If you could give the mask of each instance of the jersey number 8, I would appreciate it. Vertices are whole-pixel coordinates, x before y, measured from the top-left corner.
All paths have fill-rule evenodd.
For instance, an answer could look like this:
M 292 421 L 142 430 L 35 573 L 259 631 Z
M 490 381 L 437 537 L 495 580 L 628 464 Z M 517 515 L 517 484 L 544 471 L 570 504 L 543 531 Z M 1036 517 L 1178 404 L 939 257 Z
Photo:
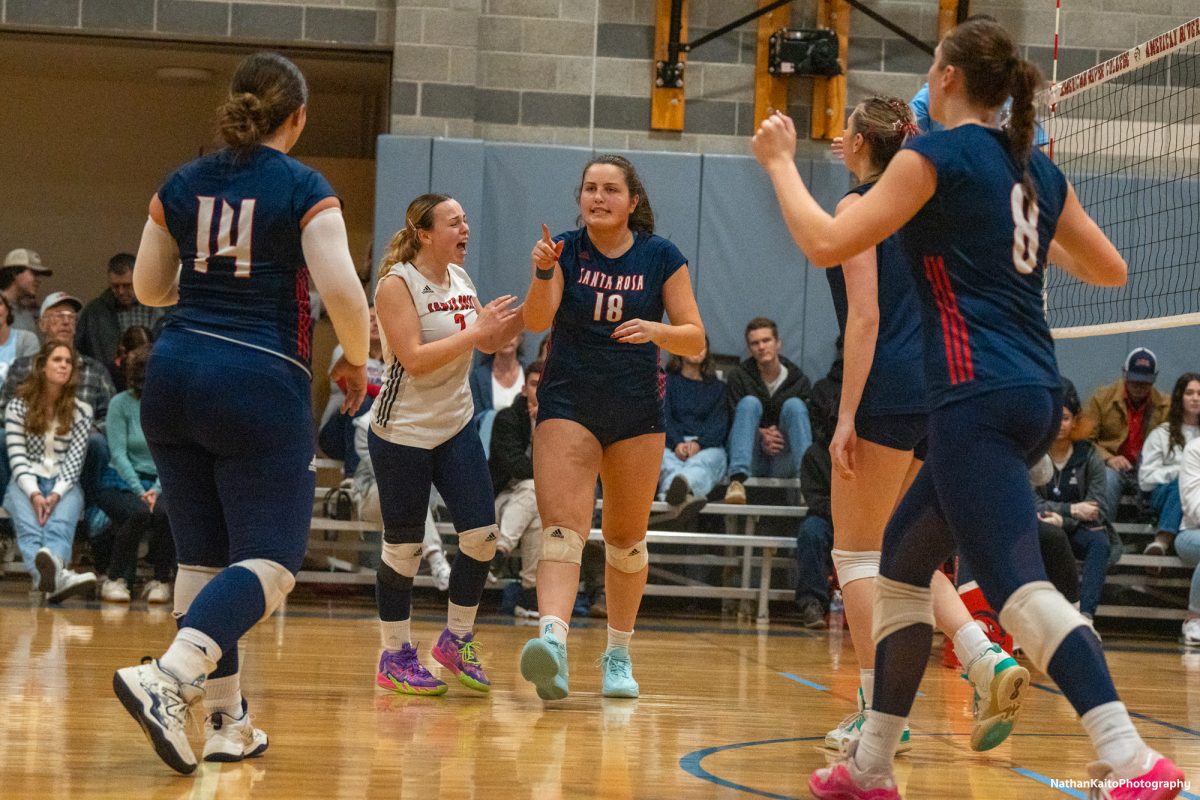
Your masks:
M 1024 187 L 1020 182 L 1013 186 L 1011 194 L 1011 205 L 1014 224 L 1013 261 L 1015 269 L 1023 275 L 1031 274 L 1036 270 L 1039 239 L 1038 225 L 1039 209 L 1037 203 L 1027 203 Z
M 605 313 L 605 295 L 601 292 L 597 292 L 593 319 L 596 321 L 601 321 L 602 317 L 609 322 L 618 322 L 622 319 L 623 313 L 623 296 L 616 293 L 608 295 L 607 306 L 607 310 Z
M 200 196 L 196 228 L 196 252 L 193 264 L 195 271 L 203 273 L 208 272 L 208 259 L 213 255 L 220 257 L 232 257 L 235 262 L 235 277 L 250 278 L 252 258 L 251 248 L 255 199 L 246 199 L 242 201 L 238 210 L 238 227 L 236 240 L 231 240 L 235 208 L 225 200 L 221 200 L 221 213 L 217 235 L 217 251 L 214 255 L 209 252 L 216 201 L 215 197 Z

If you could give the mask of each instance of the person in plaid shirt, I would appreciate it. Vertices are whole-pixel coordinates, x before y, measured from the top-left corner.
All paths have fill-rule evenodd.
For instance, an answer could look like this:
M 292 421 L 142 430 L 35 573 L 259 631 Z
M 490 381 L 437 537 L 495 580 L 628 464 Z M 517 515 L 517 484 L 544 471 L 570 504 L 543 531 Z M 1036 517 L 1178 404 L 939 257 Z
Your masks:
M 157 333 L 157 327 L 164 315 L 164 309 L 145 306 L 138 302 L 133 292 L 133 269 L 136 257 L 129 253 L 118 253 L 109 260 L 107 266 L 108 289 L 84 306 L 78 320 L 75 343 L 79 353 L 97 360 L 103 364 L 112 364 L 122 336 L 131 326 L 142 326 Z

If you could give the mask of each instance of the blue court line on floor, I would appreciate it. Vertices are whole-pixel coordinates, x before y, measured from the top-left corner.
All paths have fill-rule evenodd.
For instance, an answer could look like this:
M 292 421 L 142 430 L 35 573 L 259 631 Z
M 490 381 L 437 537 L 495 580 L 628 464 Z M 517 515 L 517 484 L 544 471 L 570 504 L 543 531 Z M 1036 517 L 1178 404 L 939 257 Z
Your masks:
M 819 691 L 825 692 L 829 691 L 829 687 L 810 681 L 788 672 L 780 672 L 779 675 L 786 678 Z
M 1131 717 L 1194 736 L 1200 737 L 1200 730 L 1190 728 L 1153 717 L 1139 712 L 1129 711 Z M 1033 687 L 1045 692 L 1057 695 L 1062 697 L 1062 692 L 1056 688 L 1036 683 L 1031 683 Z
M 1011 771 L 1019 775 L 1036 781 L 1079 800 L 1087 800 L 1087 795 L 1078 790 L 1059 785 L 1051 778 L 1021 767 L 1010 767 Z
M 682 756 L 679 761 L 680 768 L 692 776 L 719 786 L 774 800 L 801 800 L 799 798 L 754 788 L 725 779 L 708 772 L 701 764 L 704 758 L 720 752 L 764 745 L 824 740 L 822 736 L 810 737 L 790 738 L 744 742 L 704 748 Z

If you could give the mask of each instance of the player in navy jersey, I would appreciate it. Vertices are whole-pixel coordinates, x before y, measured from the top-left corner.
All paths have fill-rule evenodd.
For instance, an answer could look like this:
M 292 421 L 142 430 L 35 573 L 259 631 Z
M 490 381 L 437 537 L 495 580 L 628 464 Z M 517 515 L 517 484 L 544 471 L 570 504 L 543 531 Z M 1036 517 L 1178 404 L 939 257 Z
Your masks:
M 830 448 L 833 467 L 831 493 L 834 534 L 833 554 L 860 673 L 859 709 L 826 736 L 826 746 L 837 750 L 859 735 L 873 698 L 875 653 L 871 633 L 875 586 L 885 525 L 922 464 L 927 412 L 917 289 L 895 235 L 825 271 L 844 342 L 844 372 L 837 426 Z M 1001 743 L 1011 732 L 1030 673 L 988 639 L 944 574 L 938 570 L 933 576 L 934 613 L 939 628 L 949 637 L 975 691 L 973 750 L 988 750 Z M 870 189 L 916 127 L 909 107 L 900 98 L 872 97 L 857 105 L 849 117 L 843 139 L 845 164 L 860 183 L 840 200 L 836 214 L 847 213 Z M 909 732 L 905 729 L 899 747 L 907 749 Z
M 307 546 L 315 474 L 310 388 L 311 321 L 308 315 L 309 276 L 320 292 L 346 354 L 330 374 L 347 385 L 343 411 L 353 412 L 364 399 L 368 348 L 368 305 L 349 253 L 340 200 L 323 176 L 286 155 L 305 127 L 307 87 L 300 70 L 280 55 L 260 52 L 240 63 L 220 112 L 220 133 L 227 146 L 176 169 L 152 198 L 134 271 L 135 292 L 145 306 L 177 305 L 155 345 L 147 371 L 142 403 L 142 425 L 165 492 L 174 499 L 169 512 L 179 563 L 174 600 L 179 632 L 162 658 L 116 671 L 113 686 L 166 764 L 186 775 L 197 767 L 185 728 L 190 707 L 203 698 L 206 714 L 204 760 L 234 761 L 260 755 L 268 746 L 267 734 L 251 725 L 238 674 L 238 640 L 256 623 L 270 616 L 292 589 Z
M 450 572 L 448 622 L 432 650 L 432 657 L 458 677 L 462 684 L 481 693 L 491 691 L 473 632 L 476 614 L 498 539 L 492 481 L 478 430 L 473 422 L 474 407 L 468 379 L 475 349 L 491 354 L 517 334 L 523 325 L 519 308 L 510 307 L 516 298 L 507 294 L 481 307 L 472 281 L 463 268 L 470 232 L 465 212 L 457 201 L 441 194 L 423 194 L 407 207 L 404 227 L 394 235 L 381 264 L 376 299 L 385 363 L 385 383 L 372 409 L 368 446 L 376 476 L 384 528 L 382 560 L 376 577 L 383 649 L 376 677 L 377 686 L 405 694 L 438 695 L 448 688 L 421 664 L 411 638 L 411 589 L 421 560 L 431 485 L 436 485 L 449 510 L 458 534 L 458 553 Z
M 602 530 L 606 545 L 608 646 L 602 658 L 604 697 L 637 697 L 640 689 L 632 674 L 629 646 L 648 571 L 645 531 L 657 485 L 665 439 L 659 347 L 680 356 L 697 355 L 704 349 L 704 332 L 683 254 L 667 239 L 654 235 L 654 217 L 646 191 L 632 163 L 617 155 L 600 155 L 585 164 L 577 194 L 582 228 L 551 238 L 547 228 L 532 250 L 533 277 L 524 308 L 525 326 L 538 333 L 553 324 L 549 354 L 538 390 L 538 417 L 533 439 L 534 482 L 543 530 L 543 548 L 537 579 L 541 636 L 526 643 L 521 656 L 521 670 L 543 699 L 561 699 L 568 694 L 567 638 L 584 545 L 590 531 L 597 475 L 603 486 Z
M 987 598 L 1037 667 L 1052 676 L 1081 718 L 1099 757 L 1088 769 L 1114 800 L 1159 800 L 1176 796 L 1183 786 L 1183 772 L 1141 740 L 1114 688 L 1099 642 L 1087 620 L 1050 585 L 1038 549 L 1037 520 L 1026 471 L 1054 438 L 1062 403 L 1052 340 L 1042 307 L 1043 272 L 1048 257 L 1079 279 L 1096 285 L 1120 286 L 1126 278 L 1125 261 L 1083 209 L 1063 174 L 1032 144 L 1038 69 L 1020 57 L 1009 34 L 993 20 L 969 20 L 954 28 L 938 46 L 929 74 L 931 113 L 947 130 L 916 137 L 893 159 L 873 189 L 832 220 L 809 195 L 794 165 L 795 131 L 790 119 L 778 114 L 766 119 L 753 139 L 754 153 L 771 178 L 791 235 L 814 263 L 832 265 L 897 233 L 921 294 L 925 370 L 930 407 L 928 457 L 885 531 L 875 611 L 876 693 L 861 736 L 842 760 L 811 775 L 810 790 L 820 798 L 899 798 L 892 775 L 892 760 L 926 664 L 933 629 L 930 577 L 956 546 Z M 1013 97 L 1013 113 L 1006 131 L 991 126 L 1007 96 Z

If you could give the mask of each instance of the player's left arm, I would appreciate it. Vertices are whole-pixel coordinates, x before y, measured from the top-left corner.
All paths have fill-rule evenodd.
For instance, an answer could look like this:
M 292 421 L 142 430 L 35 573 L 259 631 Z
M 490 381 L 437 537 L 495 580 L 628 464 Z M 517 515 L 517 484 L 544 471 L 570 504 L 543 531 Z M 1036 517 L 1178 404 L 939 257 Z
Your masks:
M 795 242 L 816 267 L 831 267 L 872 247 L 897 231 L 914 216 L 935 193 L 937 177 L 936 167 L 924 157 L 911 150 L 903 150 L 894 157 L 875 186 L 845 213 L 832 218 L 817 202 L 808 191 L 795 165 L 796 132 L 791 119 L 777 112 L 763 122 L 751 142 L 755 156 L 771 179 L 786 224 Z
M 624 343 L 640 344 L 651 342 L 673 354 L 681 356 L 694 356 L 703 351 L 705 340 L 704 328 L 692 288 L 687 265 L 683 264 L 663 285 L 663 302 L 669 323 L 638 319 L 626 320 L 613 331 L 612 338 Z
M 144 227 L 135 262 L 133 277 L 135 295 L 142 305 L 154 307 L 169 306 L 176 304 L 179 298 L 179 285 L 180 263 L 178 245 L 166 227 L 165 213 L 160 199 L 156 193 L 150 201 L 148 218 Z

